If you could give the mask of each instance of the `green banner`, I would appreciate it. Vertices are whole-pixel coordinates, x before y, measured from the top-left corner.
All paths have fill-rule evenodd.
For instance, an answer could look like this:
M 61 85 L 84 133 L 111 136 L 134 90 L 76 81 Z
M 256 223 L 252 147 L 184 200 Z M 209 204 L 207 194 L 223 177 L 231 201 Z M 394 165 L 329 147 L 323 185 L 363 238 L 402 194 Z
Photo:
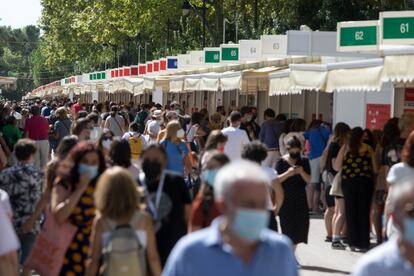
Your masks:
M 220 51 L 205 51 L 205 63 L 219 63 L 220 61 Z
M 222 48 L 222 60 L 225 61 L 235 61 L 239 60 L 239 48 L 237 47 L 226 48 L 228 47 L 224 48 Z
M 353 46 L 368 46 L 377 45 L 377 26 L 362 26 L 358 27 L 340 27 L 340 47 Z
M 414 17 L 396 17 L 392 18 L 383 18 L 383 39 L 413 39 L 414 37 Z

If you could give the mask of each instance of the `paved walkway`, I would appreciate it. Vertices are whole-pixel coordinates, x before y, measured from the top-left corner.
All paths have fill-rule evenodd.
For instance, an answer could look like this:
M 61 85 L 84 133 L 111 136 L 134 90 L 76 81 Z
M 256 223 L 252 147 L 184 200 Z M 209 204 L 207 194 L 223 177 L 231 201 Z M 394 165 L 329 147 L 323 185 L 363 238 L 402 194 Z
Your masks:
M 300 244 L 297 249 L 297 258 L 302 267 L 300 275 L 305 276 L 309 276 L 340 275 L 346 275 L 350 273 L 357 261 L 362 255 L 361 253 L 357 253 L 344 250 L 331 250 L 331 244 L 324 241 L 326 235 L 323 218 L 321 216 L 311 218 L 309 240 L 308 245 Z

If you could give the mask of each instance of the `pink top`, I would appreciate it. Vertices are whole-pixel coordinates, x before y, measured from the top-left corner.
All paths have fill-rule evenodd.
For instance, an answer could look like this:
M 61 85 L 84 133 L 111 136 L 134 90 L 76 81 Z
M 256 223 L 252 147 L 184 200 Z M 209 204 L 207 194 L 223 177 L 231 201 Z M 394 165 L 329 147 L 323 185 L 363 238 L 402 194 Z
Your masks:
M 48 140 L 48 135 L 49 125 L 48 120 L 39 115 L 35 115 L 37 116 L 32 116 L 31 118 L 26 120 L 25 130 L 28 134 L 29 138 L 33 140 Z

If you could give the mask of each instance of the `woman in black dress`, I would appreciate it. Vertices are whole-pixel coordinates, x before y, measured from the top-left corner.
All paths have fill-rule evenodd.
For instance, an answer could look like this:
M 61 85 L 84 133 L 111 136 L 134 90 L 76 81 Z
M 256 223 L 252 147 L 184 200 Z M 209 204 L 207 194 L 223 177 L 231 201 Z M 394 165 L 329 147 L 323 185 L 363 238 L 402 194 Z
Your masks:
M 277 163 L 276 169 L 278 173 L 278 180 L 282 185 L 284 192 L 284 200 L 279 212 L 280 221 L 282 233 L 288 236 L 292 241 L 295 246 L 300 243 L 307 243 L 308 239 L 309 225 L 309 219 L 308 206 L 305 187 L 310 180 L 310 169 L 309 160 L 301 157 L 302 148 L 301 147 L 301 143 L 298 138 L 294 136 L 287 143 L 287 149 L 288 153 Z

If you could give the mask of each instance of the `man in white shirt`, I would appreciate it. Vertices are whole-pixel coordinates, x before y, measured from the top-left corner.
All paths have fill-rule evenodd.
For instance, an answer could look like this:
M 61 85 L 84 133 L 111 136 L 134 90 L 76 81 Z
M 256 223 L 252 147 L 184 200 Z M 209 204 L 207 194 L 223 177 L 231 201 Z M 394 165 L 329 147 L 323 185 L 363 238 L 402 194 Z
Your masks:
M 390 213 L 395 225 L 398 229 L 398 233 L 395 238 L 390 239 L 389 241 L 374 249 L 361 258 L 354 271 L 353 275 L 358 276 L 405 276 L 414 275 L 414 186 L 411 182 L 394 187 L 390 196 Z
M 241 122 L 242 115 L 239 113 L 241 112 L 233 111 L 230 115 L 231 126 L 223 129 L 222 133 L 228 137 L 228 140 L 224 148 L 224 153 L 228 156 L 230 160 L 234 160 L 241 159 L 241 155 L 242 149 L 244 145 L 249 143 L 249 139 L 247 135 L 246 131 L 239 129 Z
M 11 221 L 5 210 L 3 205 L 0 205 L 0 275 L 18 276 L 18 264 L 17 251 L 19 247 L 19 242 L 15 232 Z
M 158 134 L 160 130 L 161 120 L 162 115 L 162 111 L 160 110 L 155 110 L 153 114 L 153 120 L 152 120 L 149 122 L 148 122 L 145 134 L 149 136 L 149 141 L 156 141 Z

